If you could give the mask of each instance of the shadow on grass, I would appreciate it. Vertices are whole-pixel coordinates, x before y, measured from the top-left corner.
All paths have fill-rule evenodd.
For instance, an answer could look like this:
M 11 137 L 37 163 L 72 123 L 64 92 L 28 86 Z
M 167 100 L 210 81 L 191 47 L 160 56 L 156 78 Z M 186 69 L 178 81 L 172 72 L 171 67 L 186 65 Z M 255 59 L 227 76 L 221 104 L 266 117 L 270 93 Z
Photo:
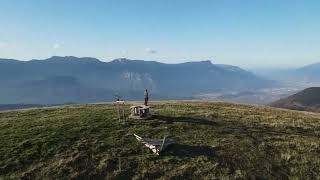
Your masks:
M 215 152 L 214 148 L 213 148 L 209 146 L 199 145 L 200 146 L 195 146 L 183 144 L 171 144 L 173 145 L 168 146 L 162 154 L 165 155 L 169 155 L 181 157 L 194 157 L 203 156 L 212 157 L 216 156 L 216 152 Z
M 301 136 L 316 137 L 320 137 L 320 133 L 319 135 L 320 130 L 319 128 L 311 129 L 307 129 L 300 127 L 286 127 L 279 129 L 273 127 L 262 125 L 257 125 L 253 126 L 239 121 L 234 121 L 208 120 L 203 118 L 186 117 L 182 116 L 182 117 L 167 116 L 161 115 L 153 115 L 153 119 L 164 121 L 168 123 L 180 122 L 193 124 L 198 125 L 206 125 L 213 126 L 217 129 L 215 130 L 220 130 L 222 134 L 224 133 L 228 134 L 232 133 L 243 134 L 258 133 L 268 135 L 292 135 Z
M 175 117 L 169 116 L 157 115 L 153 115 L 152 117 L 153 119 L 157 119 L 159 120 L 169 122 L 167 123 L 180 122 L 189 123 L 201 125 L 208 125 L 212 126 L 217 125 L 217 123 L 213 121 L 211 121 L 204 119 L 189 117 Z
M 224 128 L 219 129 L 221 135 L 222 134 L 231 134 L 231 133 L 235 134 L 251 136 L 252 133 L 258 134 L 260 135 L 256 137 L 259 138 L 263 136 L 294 136 L 315 137 L 320 137 L 320 129 L 314 128 L 316 129 L 305 129 L 301 127 L 291 127 L 277 128 L 264 125 L 255 125 L 257 126 L 248 125 L 238 122 L 228 122 L 222 126 L 220 126 Z
M 153 119 L 164 121 L 168 123 L 172 123 L 177 122 L 187 123 L 197 125 L 207 125 L 212 127 L 218 132 L 222 134 L 238 134 L 244 136 L 251 136 L 252 133 L 257 133 L 262 136 L 267 135 L 279 136 L 286 135 L 294 136 L 315 137 L 320 137 L 320 128 L 307 129 L 302 127 L 291 127 L 289 126 L 280 128 L 267 126 L 268 125 L 262 125 L 256 124 L 254 125 L 250 124 L 246 124 L 240 121 L 220 120 L 216 119 L 212 120 L 208 120 L 204 118 L 184 117 L 186 116 L 177 117 L 171 116 L 157 115 L 153 115 Z

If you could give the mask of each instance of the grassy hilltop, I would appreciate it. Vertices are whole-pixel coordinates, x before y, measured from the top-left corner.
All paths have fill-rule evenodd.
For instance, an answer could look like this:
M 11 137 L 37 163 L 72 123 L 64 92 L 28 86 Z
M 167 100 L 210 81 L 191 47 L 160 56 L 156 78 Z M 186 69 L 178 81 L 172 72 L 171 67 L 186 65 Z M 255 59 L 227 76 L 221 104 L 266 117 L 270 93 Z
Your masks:
M 0 113 L 0 179 L 15 179 L 19 178 L 40 179 L 115 179 L 119 178 L 150 179 L 156 178 L 171 179 L 184 179 L 188 178 L 199 179 L 237 179 L 320 179 L 320 114 L 301 112 L 254 106 L 225 103 L 185 102 L 159 102 L 151 105 L 152 112 L 156 114 L 152 120 L 129 120 L 124 124 L 117 122 L 115 106 L 102 104 L 92 105 L 82 105 L 13 111 Z M 168 135 L 177 142 L 160 156 L 155 156 L 132 136 L 133 132 L 143 137 L 162 138 Z

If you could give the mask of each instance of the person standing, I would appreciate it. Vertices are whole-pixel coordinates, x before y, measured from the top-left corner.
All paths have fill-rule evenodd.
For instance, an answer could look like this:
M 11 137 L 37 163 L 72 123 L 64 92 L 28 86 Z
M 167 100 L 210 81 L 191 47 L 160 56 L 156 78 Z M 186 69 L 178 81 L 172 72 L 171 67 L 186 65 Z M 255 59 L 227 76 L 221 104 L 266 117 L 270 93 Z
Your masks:
M 148 92 L 147 88 L 144 92 L 144 105 L 147 106 L 148 106 L 149 94 L 148 96 Z

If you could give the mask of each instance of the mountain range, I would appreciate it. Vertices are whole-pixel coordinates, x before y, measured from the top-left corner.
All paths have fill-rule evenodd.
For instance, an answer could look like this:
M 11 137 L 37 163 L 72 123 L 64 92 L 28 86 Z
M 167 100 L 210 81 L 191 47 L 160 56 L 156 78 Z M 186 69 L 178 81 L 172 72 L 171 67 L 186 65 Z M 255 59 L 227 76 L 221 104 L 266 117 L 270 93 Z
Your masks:
M 114 99 L 115 95 L 119 95 L 128 100 L 138 100 L 143 98 L 143 89 L 149 89 L 152 99 L 192 99 L 194 94 L 211 92 L 252 90 L 272 86 L 274 82 L 256 76 L 252 73 L 235 66 L 214 64 L 210 61 L 190 62 L 175 64 L 166 64 L 154 61 L 132 60 L 121 58 L 108 62 L 104 62 L 94 58 L 87 57 L 81 58 L 70 56 L 62 57 L 58 56 L 54 56 L 50 58 L 42 60 L 21 61 L 12 59 L 0 59 L 0 104 L 22 103 L 35 104 L 87 103 L 91 102 L 110 101 Z
M 309 86 L 316 85 L 318 86 L 320 83 L 320 63 L 316 63 L 308 65 L 298 68 L 291 68 L 283 69 L 279 68 L 279 69 L 274 68 L 268 69 L 253 69 L 252 71 L 256 74 L 266 78 L 278 81 L 295 83 L 302 84 L 308 84 Z

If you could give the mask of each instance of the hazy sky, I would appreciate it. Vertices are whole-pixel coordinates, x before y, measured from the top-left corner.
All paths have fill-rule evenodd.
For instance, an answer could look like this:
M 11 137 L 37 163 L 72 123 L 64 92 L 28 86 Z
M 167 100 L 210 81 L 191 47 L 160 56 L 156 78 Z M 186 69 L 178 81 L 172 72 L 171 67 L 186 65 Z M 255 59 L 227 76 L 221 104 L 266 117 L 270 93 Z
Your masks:
M 320 0 L 315 0 L 0 0 L 0 58 L 15 58 L 23 60 L 48 58 L 53 55 L 91 56 L 107 61 L 116 58 L 123 57 L 138 59 L 154 60 L 169 63 L 175 63 L 187 61 L 211 60 L 215 63 L 220 63 L 236 65 L 243 67 L 275 67 L 298 66 L 316 62 L 320 62 Z

